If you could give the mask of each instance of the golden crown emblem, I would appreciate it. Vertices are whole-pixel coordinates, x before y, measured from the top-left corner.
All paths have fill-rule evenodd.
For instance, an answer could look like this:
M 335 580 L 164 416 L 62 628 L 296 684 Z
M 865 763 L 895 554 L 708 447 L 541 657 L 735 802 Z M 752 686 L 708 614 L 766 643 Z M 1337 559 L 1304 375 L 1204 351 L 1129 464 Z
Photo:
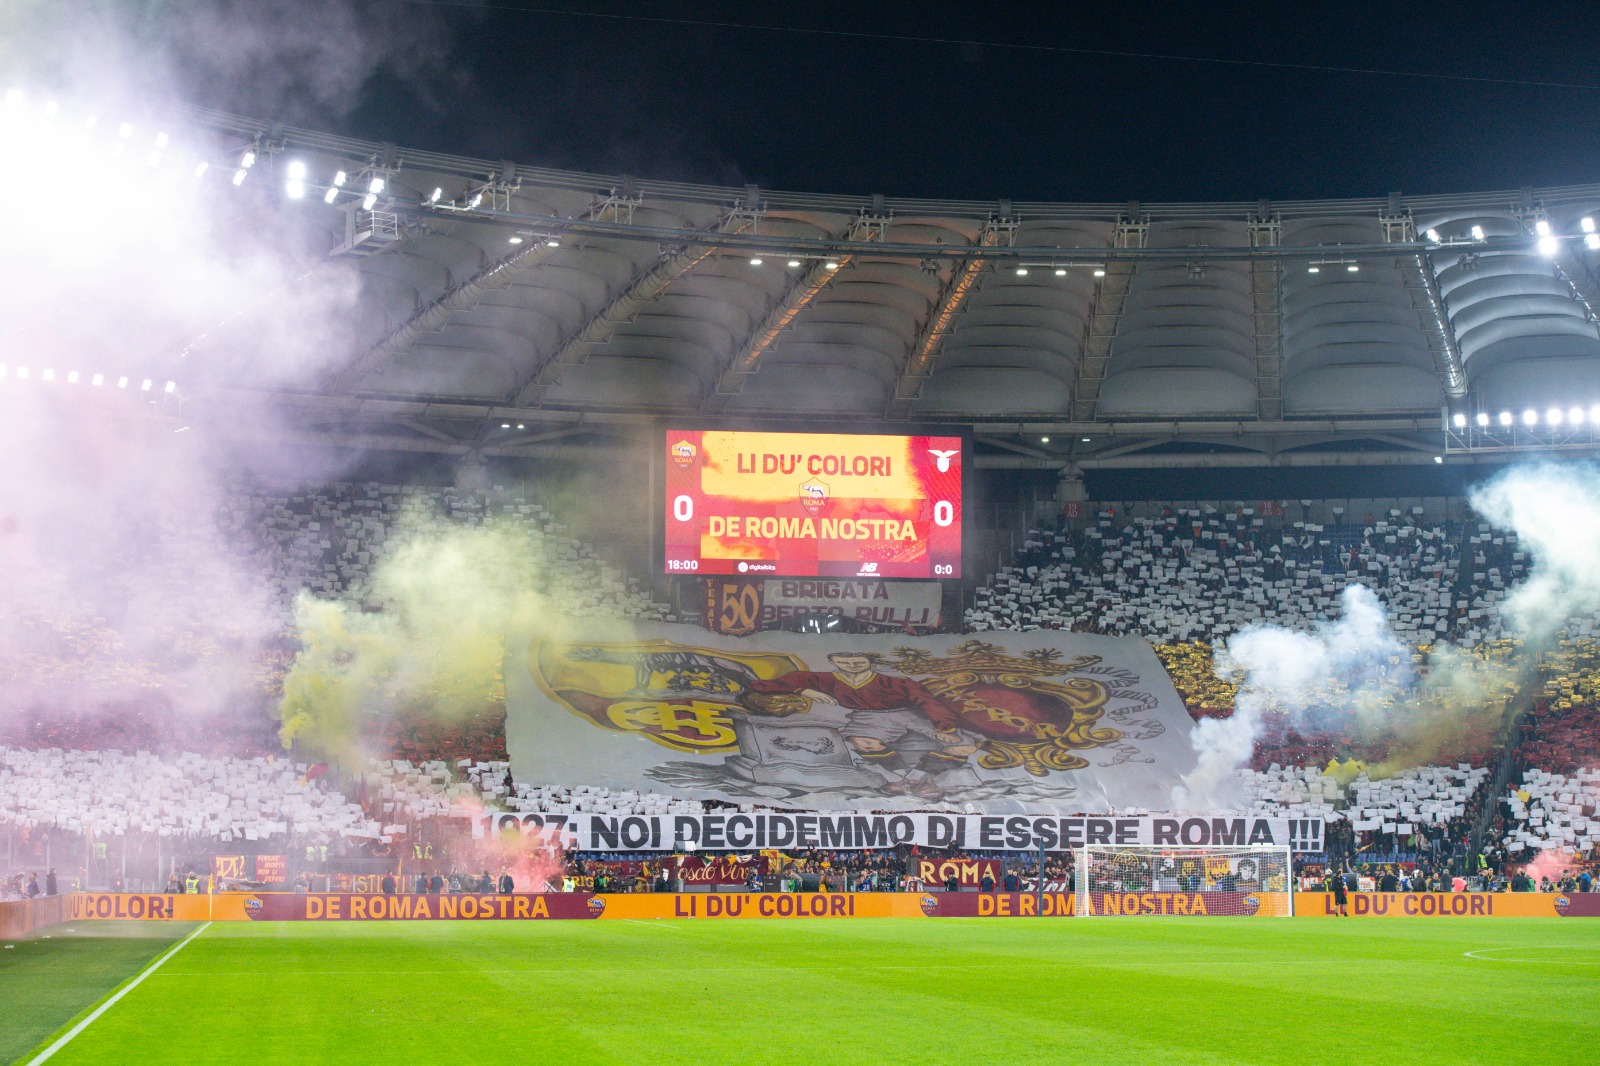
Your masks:
M 964 674 L 1025 676 L 1042 678 L 1058 676 L 1087 668 L 1101 662 L 1101 656 L 1086 655 L 1063 659 L 1058 649 L 1037 649 L 1023 652 L 1020 656 L 1008 654 L 997 645 L 973 639 L 956 646 L 947 656 L 939 657 L 924 649 L 908 647 L 895 648 L 895 658 L 885 663 L 907 674 L 941 677 Z

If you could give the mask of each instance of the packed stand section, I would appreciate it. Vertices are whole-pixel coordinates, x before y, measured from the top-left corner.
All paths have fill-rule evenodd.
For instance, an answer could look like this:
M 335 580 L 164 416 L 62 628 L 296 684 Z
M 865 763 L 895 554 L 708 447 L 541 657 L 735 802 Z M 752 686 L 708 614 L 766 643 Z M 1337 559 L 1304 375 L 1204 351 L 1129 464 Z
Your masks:
M 1358 582 L 1372 588 L 1384 603 L 1398 638 L 1416 647 L 1448 640 L 1471 645 L 1502 636 L 1497 607 L 1528 571 L 1528 558 L 1515 536 L 1479 521 L 1429 521 L 1420 506 L 1352 520 L 1335 507 L 1329 523 L 1263 518 L 1254 505 L 1225 504 L 1161 509 L 1159 516 L 1127 517 L 1108 507 L 1087 521 L 1029 533 L 1014 565 L 997 571 L 963 615 L 972 630 L 1061 629 L 1146 636 L 1152 643 L 1222 640 L 1248 626 L 1265 622 L 1300 630 L 1338 615 L 1343 589 Z M 1585 634 L 1592 635 L 1594 622 L 1584 622 Z

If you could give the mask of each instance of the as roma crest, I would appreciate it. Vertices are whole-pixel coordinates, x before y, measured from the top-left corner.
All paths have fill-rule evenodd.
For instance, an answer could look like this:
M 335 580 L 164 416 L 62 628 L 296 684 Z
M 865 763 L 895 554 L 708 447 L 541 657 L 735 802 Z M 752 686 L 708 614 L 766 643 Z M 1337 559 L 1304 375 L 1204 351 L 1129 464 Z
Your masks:
M 674 463 L 681 469 L 686 469 L 693 464 L 698 454 L 698 450 L 695 445 L 686 440 L 680 440 L 670 446 L 670 455 Z
M 813 517 L 819 516 L 825 508 L 829 497 L 829 486 L 814 477 L 800 486 L 800 499 L 802 507 Z
M 938 899 L 931 895 L 923 894 L 919 899 L 920 908 L 925 915 L 929 917 L 935 917 L 939 910 L 939 903 Z
M 606 901 L 602 898 L 598 896 L 591 896 L 586 902 L 586 907 L 591 917 L 598 918 L 603 914 L 606 906 Z
M 735 652 L 684 645 L 666 640 L 630 642 L 575 642 L 537 641 L 530 649 L 530 673 L 547 695 L 573 713 L 608 731 L 635 734 L 675 751 L 706 754 L 739 750 L 730 712 L 740 712 L 739 700 L 749 682 L 805 669 L 804 664 L 788 654 Z

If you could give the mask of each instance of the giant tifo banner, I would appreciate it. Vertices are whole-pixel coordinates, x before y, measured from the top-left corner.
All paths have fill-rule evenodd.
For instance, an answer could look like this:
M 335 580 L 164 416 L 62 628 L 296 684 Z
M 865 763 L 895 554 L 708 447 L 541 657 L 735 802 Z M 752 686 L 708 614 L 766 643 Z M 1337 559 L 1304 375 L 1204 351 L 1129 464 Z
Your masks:
M 1322 821 L 1233 815 L 1181 816 L 948 815 L 932 813 L 853 813 L 719 812 L 674 815 L 570 815 L 546 812 L 484 814 L 482 824 L 491 833 L 518 831 L 546 842 L 585 851 L 674 851 L 687 845 L 710 851 L 755 851 L 793 849 L 865 850 L 914 845 L 920 848 L 1001 851 L 1068 851 L 1091 844 L 1187 847 L 1246 845 L 1290 847 L 1301 852 L 1322 849 Z
M 1142 639 L 1061 632 L 968 636 L 831 636 L 772 632 L 736 639 L 673 623 L 626 629 L 622 623 L 575 621 L 550 627 L 562 636 L 509 635 L 505 670 L 508 748 L 516 778 L 570 787 L 599 786 L 832 810 L 977 810 L 994 814 L 1094 813 L 1114 809 L 1169 809 L 1174 787 L 1196 764 L 1191 719 L 1152 650 Z
M 703 625 L 714 632 L 742 636 L 789 617 L 831 614 L 879 625 L 930 628 L 937 627 L 941 617 L 942 585 L 935 581 L 891 581 L 872 579 L 757 579 L 729 577 L 705 578 Z
M 960 578 L 961 574 L 963 438 L 956 436 L 869 435 L 828 433 L 728 432 L 667 428 L 661 442 L 664 454 L 664 571 L 669 574 L 741 574 L 778 577 Z

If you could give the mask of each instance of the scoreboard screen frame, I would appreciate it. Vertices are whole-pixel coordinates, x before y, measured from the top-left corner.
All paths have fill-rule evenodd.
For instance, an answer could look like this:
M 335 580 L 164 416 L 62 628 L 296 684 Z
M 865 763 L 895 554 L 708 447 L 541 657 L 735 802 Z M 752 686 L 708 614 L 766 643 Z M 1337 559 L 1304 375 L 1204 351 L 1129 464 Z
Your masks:
M 918 580 L 961 581 L 966 573 L 970 539 L 968 533 L 968 510 L 972 485 L 971 466 L 973 461 L 974 433 L 971 425 L 846 423 L 822 422 L 808 424 L 712 421 L 699 421 L 692 418 L 661 418 L 652 423 L 651 493 L 653 510 L 651 544 L 653 571 L 662 576 L 695 578 L 727 576 L 776 579 L 821 577 L 842 580 L 878 576 L 854 573 L 831 575 L 784 569 L 780 562 L 779 569 L 724 573 L 716 571 L 673 569 L 667 565 L 667 433 L 674 431 L 703 433 L 716 432 L 787 433 L 826 436 L 958 437 L 961 453 L 960 478 L 961 505 L 958 523 L 960 546 L 953 574 L 881 575 L 884 580 Z

